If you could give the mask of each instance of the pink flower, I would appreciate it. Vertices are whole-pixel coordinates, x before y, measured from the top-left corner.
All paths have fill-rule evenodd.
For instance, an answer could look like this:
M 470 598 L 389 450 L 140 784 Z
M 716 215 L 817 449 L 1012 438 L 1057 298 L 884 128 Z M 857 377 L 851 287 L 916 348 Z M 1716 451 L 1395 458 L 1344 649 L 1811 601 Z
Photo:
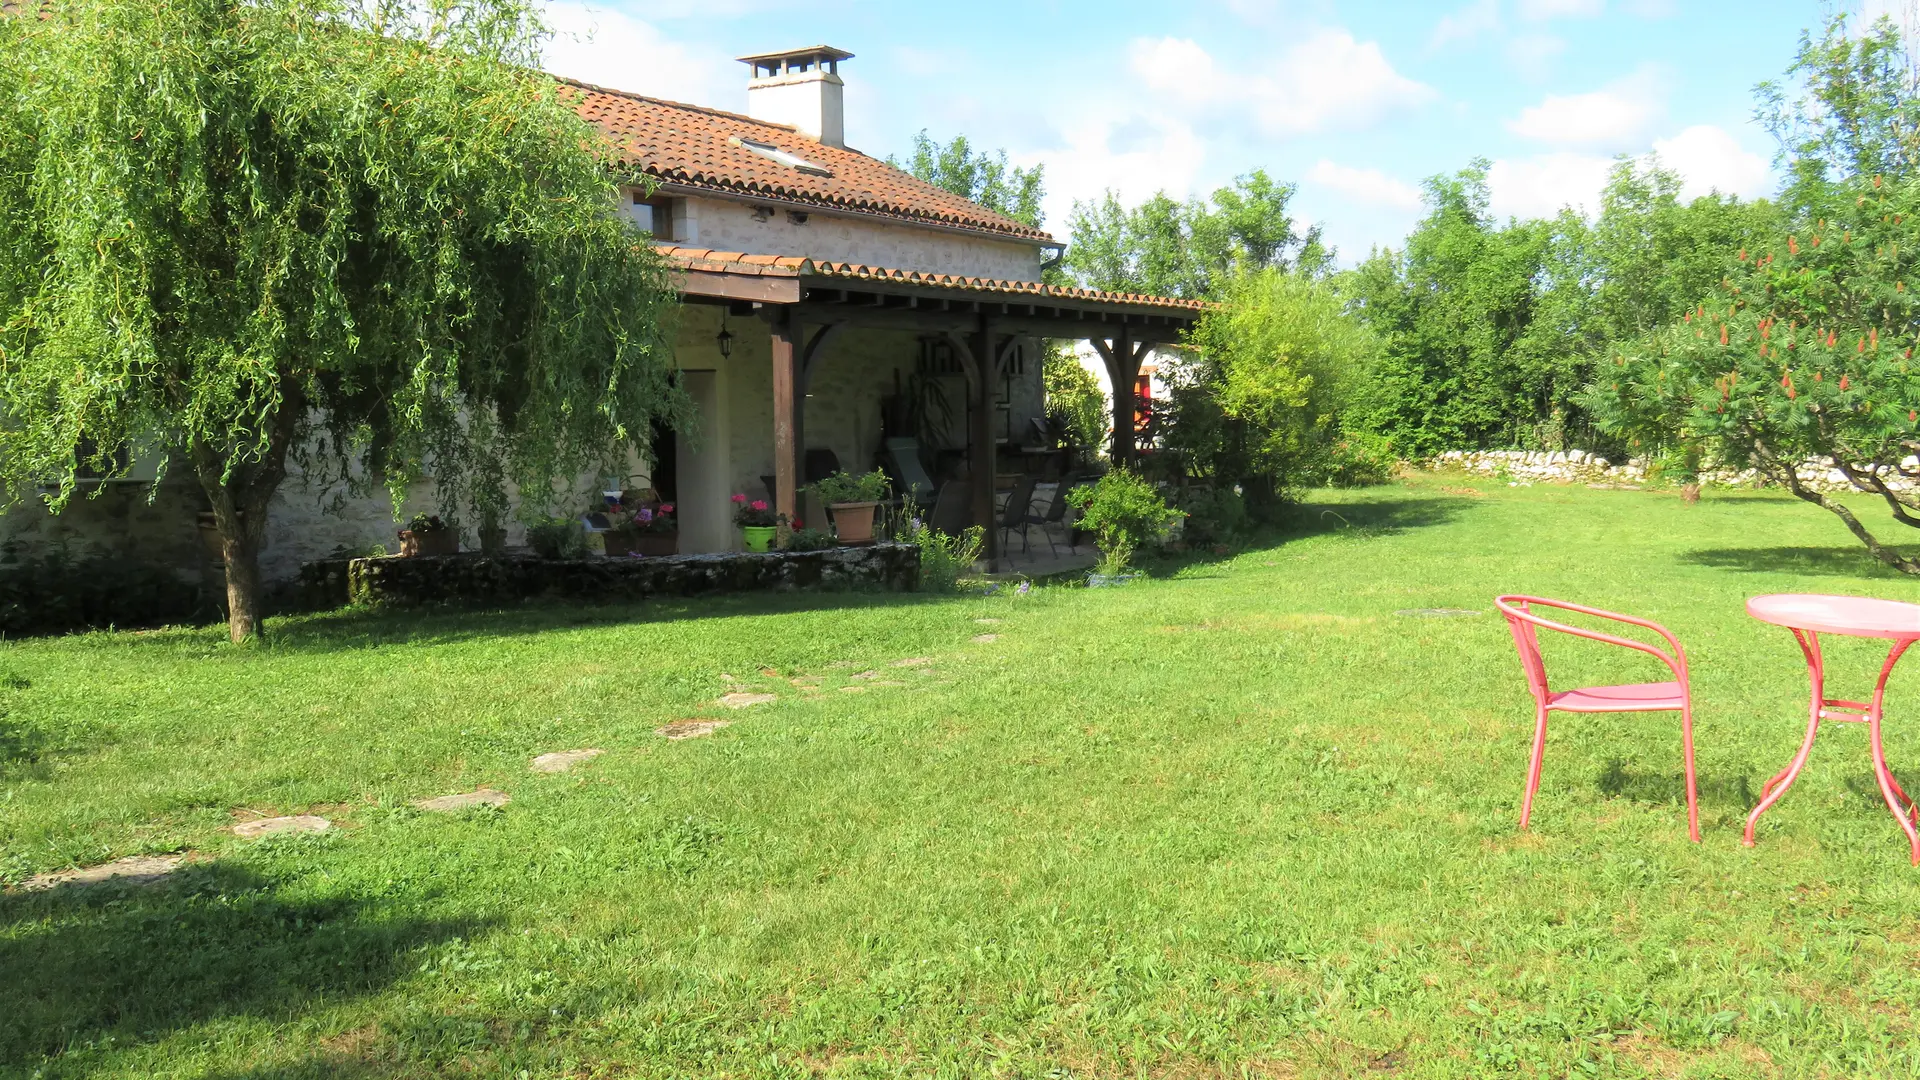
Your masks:
M 674 504 L 669 503 L 660 505 L 658 512 L 664 515 L 670 515 L 675 512 L 675 508 Z
M 736 504 L 743 504 L 748 501 L 746 495 L 737 493 L 731 496 L 731 501 Z
M 755 511 L 765 511 L 769 505 L 763 500 L 754 500 L 750 505 L 751 509 Z

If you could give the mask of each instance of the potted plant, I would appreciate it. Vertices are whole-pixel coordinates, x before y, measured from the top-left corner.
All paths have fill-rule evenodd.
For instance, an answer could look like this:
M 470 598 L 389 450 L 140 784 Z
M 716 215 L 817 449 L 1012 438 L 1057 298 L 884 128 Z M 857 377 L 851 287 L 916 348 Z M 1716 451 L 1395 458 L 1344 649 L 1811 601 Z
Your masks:
M 774 511 L 765 500 L 750 500 L 746 495 L 737 493 L 731 496 L 734 522 L 742 528 L 747 552 L 768 552 L 776 534 L 777 519 Z
M 814 492 L 831 513 L 836 534 L 841 544 L 869 544 L 875 539 L 874 521 L 876 508 L 889 497 L 889 484 L 884 471 L 877 470 L 863 475 L 837 472 L 814 483 Z
M 446 523 L 438 515 L 416 514 L 398 534 L 401 544 L 401 555 L 406 557 L 456 554 L 459 549 L 458 531 Z
M 611 526 L 604 534 L 605 552 L 610 556 L 640 555 L 645 556 L 661 556 L 677 554 L 678 530 L 674 504 L 640 505 L 629 511 L 619 507 L 607 513 Z
M 1169 508 L 1153 486 L 1132 472 L 1115 468 L 1092 485 L 1075 488 L 1068 496 L 1070 503 L 1080 511 L 1080 527 L 1093 533 L 1102 558 L 1088 578 L 1090 588 L 1121 584 L 1141 576 L 1130 571 L 1130 558 L 1141 546 L 1163 540 L 1174 522 L 1183 516 L 1180 511 Z

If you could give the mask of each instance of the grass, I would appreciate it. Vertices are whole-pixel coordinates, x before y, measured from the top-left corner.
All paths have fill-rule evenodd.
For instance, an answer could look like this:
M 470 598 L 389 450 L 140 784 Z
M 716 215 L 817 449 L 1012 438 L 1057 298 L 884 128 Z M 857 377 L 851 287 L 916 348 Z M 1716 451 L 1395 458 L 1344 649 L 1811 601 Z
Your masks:
M 1896 1076 L 1920 1073 L 1915 1026 L 1920 878 L 1873 786 L 1861 730 L 1827 730 L 1805 775 L 1745 850 L 1738 828 L 1762 781 L 1792 756 L 1804 714 L 1805 669 L 1788 635 L 1742 614 L 1746 595 L 1805 589 L 1920 600 L 1920 582 L 1877 570 L 1826 514 L 1782 498 L 1519 488 L 1453 476 L 1316 498 L 1287 542 L 1115 590 L 1042 588 L 1025 597 L 760 597 L 688 605 L 393 617 L 346 613 L 287 621 L 267 648 L 232 650 L 210 629 L 13 642 L 0 649 L 0 870 L 9 878 L 131 854 L 188 851 L 198 860 L 164 884 L 0 894 L 0 1072 L 48 1077 L 1205 1076 Z M 1557 718 L 1532 833 L 1515 832 L 1532 715 L 1505 626 L 1490 614 L 1424 619 L 1396 611 L 1489 607 L 1496 591 L 1533 591 L 1651 615 L 1679 633 L 1694 661 L 1705 843 L 1685 842 L 1676 720 L 1666 716 Z M 1911 661 L 1890 692 L 1889 756 L 1920 777 L 1920 686 Z M 1569 643 L 1548 659 L 1569 682 L 1657 678 L 1631 657 Z M 244 842 L 226 830 L 241 818 L 308 811 L 340 826 L 323 835 Z M 506 808 L 451 817 L 414 811 L 409 800 L 484 786 L 512 793 Z M 1868 643 L 1834 645 L 1836 692 L 1867 684 L 1879 659 Z M 530 775 L 531 756 L 583 746 L 608 753 L 565 775 Z M 712 737 L 669 742 L 654 729 L 700 717 L 734 721 Z M 715 704 L 730 689 L 777 692 L 777 703 L 731 713 Z

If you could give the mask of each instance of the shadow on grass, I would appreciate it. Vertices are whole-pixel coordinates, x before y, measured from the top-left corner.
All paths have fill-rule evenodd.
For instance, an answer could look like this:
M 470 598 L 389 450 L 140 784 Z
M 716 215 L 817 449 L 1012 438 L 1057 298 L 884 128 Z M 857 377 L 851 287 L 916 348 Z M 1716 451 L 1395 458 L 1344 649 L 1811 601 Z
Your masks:
M 1783 547 L 1743 549 L 1709 549 L 1692 551 L 1679 555 L 1680 561 L 1694 565 L 1745 573 L 1773 573 L 1834 576 L 1895 580 L 1909 577 L 1877 561 L 1861 546 L 1823 548 Z
M 1196 550 L 1159 556 L 1144 566 L 1145 572 L 1154 577 L 1169 577 L 1182 571 L 1229 561 L 1249 550 L 1277 547 L 1289 542 L 1336 534 L 1359 540 L 1395 535 L 1414 529 L 1448 524 L 1473 503 L 1470 499 L 1455 497 L 1437 497 L 1418 499 L 1399 499 L 1329 505 L 1312 501 L 1286 506 L 1278 522 L 1258 529 L 1250 541 L 1224 552 Z
M 1685 805 L 1685 781 L 1683 772 L 1646 772 L 1630 769 L 1624 759 L 1616 758 L 1611 760 L 1596 781 L 1596 788 L 1607 797 L 1623 797 L 1642 802 Z M 1757 804 L 1759 796 L 1749 775 L 1742 774 L 1736 777 L 1695 774 L 1700 805 L 1733 807 L 1745 811 Z
M 379 992 L 418 966 L 417 949 L 483 930 L 484 924 L 389 917 L 353 899 L 291 900 L 280 895 L 269 881 L 243 869 L 210 864 L 184 869 L 161 885 L 72 887 L 0 896 L 0 1030 L 0 1072 L 95 1042 L 134 1046 L 220 1017 L 248 1015 L 284 1020 L 319 1006 L 324 1001 Z

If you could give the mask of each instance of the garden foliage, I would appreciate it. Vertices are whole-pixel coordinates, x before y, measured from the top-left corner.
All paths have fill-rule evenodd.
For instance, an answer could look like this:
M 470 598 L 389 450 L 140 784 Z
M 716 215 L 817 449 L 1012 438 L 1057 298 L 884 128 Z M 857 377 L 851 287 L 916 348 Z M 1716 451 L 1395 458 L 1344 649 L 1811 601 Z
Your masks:
M 65 505 L 82 474 L 124 475 L 134 457 L 151 454 L 192 470 L 211 504 L 225 547 L 231 636 L 258 633 L 258 555 L 270 500 L 291 466 L 314 478 L 403 489 L 430 470 L 450 523 L 468 506 L 498 513 L 507 487 L 544 492 L 643 436 L 680 401 L 667 376 L 672 292 L 662 263 L 614 213 L 619 174 L 609 148 L 567 105 L 565 89 L 537 68 L 544 33 L 531 0 L 249 0 L 60 0 L 47 20 L 0 18 L 0 406 L 12 420 L 0 433 L 0 468 L 16 497 Z
M 1170 508 L 1156 488 L 1137 474 L 1123 468 L 1114 468 L 1095 483 L 1074 488 L 1067 497 L 1080 514 L 1077 526 L 1093 534 L 1101 554 L 1104 572 L 1119 573 L 1128 566 L 1133 555 L 1145 546 L 1157 543 L 1166 537 L 1172 525 L 1182 518 L 1181 512 Z

